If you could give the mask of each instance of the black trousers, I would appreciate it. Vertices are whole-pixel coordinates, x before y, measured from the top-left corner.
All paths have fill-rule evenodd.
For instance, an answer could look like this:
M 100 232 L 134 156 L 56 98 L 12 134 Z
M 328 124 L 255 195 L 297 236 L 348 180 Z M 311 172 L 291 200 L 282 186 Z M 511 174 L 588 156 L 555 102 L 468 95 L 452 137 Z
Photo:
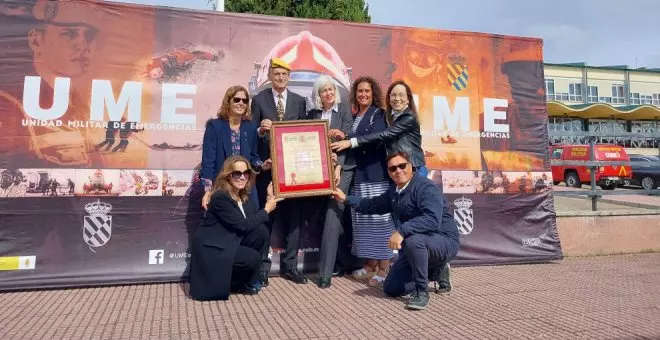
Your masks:
M 268 248 L 272 239 L 272 230 L 283 231 L 284 235 L 285 252 L 280 256 L 280 271 L 283 272 L 295 270 L 297 268 L 301 226 L 303 223 L 303 216 L 306 204 L 304 198 L 298 199 L 287 199 L 279 202 L 276 209 L 271 215 L 271 220 L 268 225 L 269 235 L 269 243 L 265 251 L 262 255 L 261 271 L 266 272 L 270 272 L 272 263 L 268 256 Z M 260 208 L 264 208 L 267 194 L 267 188 L 271 180 L 271 171 L 261 173 L 257 177 L 257 191 L 259 198 Z
M 449 262 L 456 256 L 459 246 L 458 242 L 439 234 L 415 234 L 405 238 L 402 244 L 402 248 L 399 252 L 399 257 L 393 265 L 383 285 L 384 293 L 390 296 L 400 296 L 416 290 L 426 290 L 428 286 L 429 278 L 428 274 L 429 270 L 429 266 L 437 267 Z
M 106 146 L 105 151 L 109 151 L 111 149 L 115 142 L 115 138 L 113 137 L 106 137 L 106 139 L 104 141 L 97 145 L 97 149 L 98 147 L 99 149 L 104 146 Z
M 265 225 L 259 225 L 244 236 L 242 241 L 236 252 L 232 269 L 231 290 L 235 291 L 243 287 L 248 284 L 256 282 L 259 276 L 262 254 L 268 250 L 268 241 L 270 233 Z
M 125 151 L 129 143 L 127 138 L 122 138 L 119 144 L 112 149 L 112 152 Z

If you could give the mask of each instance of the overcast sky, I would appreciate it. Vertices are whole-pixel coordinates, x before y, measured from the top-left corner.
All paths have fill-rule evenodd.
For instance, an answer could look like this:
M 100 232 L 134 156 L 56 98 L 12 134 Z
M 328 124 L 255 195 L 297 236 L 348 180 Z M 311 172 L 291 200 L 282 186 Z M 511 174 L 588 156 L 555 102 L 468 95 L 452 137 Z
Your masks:
M 372 23 L 454 30 L 483 32 L 538 37 L 544 39 L 544 57 L 546 62 L 554 63 L 573 62 L 586 62 L 591 65 L 628 65 L 632 67 L 660 67 L 660 0 L 471 0 L 366 0 L 370 7 Z M 112 0 L 117 1 L 208 9 L 208 0 Z

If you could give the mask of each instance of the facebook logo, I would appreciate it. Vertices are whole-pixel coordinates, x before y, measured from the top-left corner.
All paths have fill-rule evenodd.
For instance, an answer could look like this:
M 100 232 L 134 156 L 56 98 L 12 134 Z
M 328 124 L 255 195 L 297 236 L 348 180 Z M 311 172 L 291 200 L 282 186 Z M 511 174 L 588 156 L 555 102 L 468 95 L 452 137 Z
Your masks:
M 163 264 L 164 262 L 164 250 L 160 249 L 158 250 L 149 250 L 149 258 L 148 262 L 150 265 L 153 264 Z

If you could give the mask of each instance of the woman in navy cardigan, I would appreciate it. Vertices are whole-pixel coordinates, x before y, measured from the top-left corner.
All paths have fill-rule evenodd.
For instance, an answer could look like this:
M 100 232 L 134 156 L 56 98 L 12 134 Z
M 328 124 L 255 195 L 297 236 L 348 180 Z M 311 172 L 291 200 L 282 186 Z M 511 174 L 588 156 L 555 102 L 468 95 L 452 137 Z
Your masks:
M 352 254 L 364 261 L 364 267 L 353 272 L 353 277 L 357 279 L 370 278 L 369 285 L 374 286 L 381 286 L 389 271 L 390 263 L 393 253 L 388 247 L 389 238 L 394 231 L 394 225 L 390 214 L 378 215 L 368 215 L 352 211 L 353 240 L 352 245 Z M 375 133 L 379 133 L 387 129 L 385 111 L 381 108 L 383 100 L 380 86 L 373 77 L 363 76 L 354 81 L 351 90 L 351 100 L 357 110 L 351 132 L 347 136 L 337 130 L 330 130 L 331 134 L 342 139 L 357 138 Z M 385 192 L 389 188 L 390 183 L 386 168 L 386 151 L 385 142 L 368 144 L 352 150 L 356 164 L 355 173 L 351 190 L 352 194 L 361 198 L 369 198 Z
M 220 108 L 217 114 L 218 118 L 211 119 L 207 122 L 204 136 L 200 176 L 205 188 L 205 194 L 202 200 L 202 206 L 206 210 L 210 200 L 213 183 L 226 159 L 234 155 L 240 155 L 248 159 L 252 168 L 257 171 L 270 169 L 271 161 L 261 162 L 257 152 L 257 125 L 253 123 L 250 109 L 248 92 L 243 86 L 232 86 L 226 91 Z M 256 190 L 250 190 L 250 200 L 258 209 L 258 202 Z

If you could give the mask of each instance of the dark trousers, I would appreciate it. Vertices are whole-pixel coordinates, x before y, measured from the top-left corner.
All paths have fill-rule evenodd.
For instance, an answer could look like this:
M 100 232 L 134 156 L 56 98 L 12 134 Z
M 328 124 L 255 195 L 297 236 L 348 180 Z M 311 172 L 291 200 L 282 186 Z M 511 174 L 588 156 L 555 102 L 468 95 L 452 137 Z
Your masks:
M 273 230 L 284 231 L 285 239 L 285 251 L 281 256 L 280 272 L 296 270 L 297 266 L 297 257 L 299 248 L 300 236 L 300 231 L 302 223 L 302 216 L 304 212 L 305 198 L 300 199 L 287 199 L 279 202 L 276 209 L 271 216 L 271 221 L 268 225 L 269 234 L 272 237 Z M 271 172 L 264 172 L 257 176 L 257 190 L 260 206 L 264 207 L 267 194 L 267 187 L 271 180 Z M 270 272 L 272 264 L 272 260 L 268 258 L 268 248 L 270 245 L 270 237 L 269 244 L 263 254 L 261 269 L 264 272 Z
M 386 295 L 397 297 L 416 290 L 427 290 L 429 279 L 428 273 L 430 267 L 438 267 L 452 260 L 458 251 L 458 242 L 450 239 L 440 234 L 433 234 L 429 235 L 421 234 L 415 234 L 405 238 L 402 244 L 402 248 L 399 252 L 399 257 L 393 265 L 384 283 L 383 289 Z
M 126 149 L 129 143 L 127 139 L 126 138 L 122 138 L 119 144 L 112 149 L 112 152 L 116 152 L 120 151 L 124 152 Z
M 345 230 L 343 224 L 343 218 L 345 209 L 345 205 L 336 201 L 335 199 L 329 198 L 325 207 L 326 208 L 321 241 L 319 267 L 319 276 L 325 278 L 332 277 L 333 272 L 337 259 L 345 267 L 350 267 L 352 264 L 358 261 L 351 255 L 346 243 Z M 352 170 L 346 171 L 342 170 L 340 180 L 339 187 L 344 193 L 348 193 L 349 188 L 353 178 L 354 173 Z
M 236 252 L 232 269 L 231 286 L 231 290 L 235 291 L 243 287 L 248 284 L 256 282 L 258 280 L 262 258 L 262 254 L 268 250 L 269 231 L 265 225 L 259 225 L 244 236 L 242 241 Z
M 111 149 L 115 142 L 115 138 L 113 137 L 106 137 L 106 139 L 101 143 L 97 145 L 98 150 L 99 149 L 104 146 L 106 146 L 105 151 L 109 151 Z

